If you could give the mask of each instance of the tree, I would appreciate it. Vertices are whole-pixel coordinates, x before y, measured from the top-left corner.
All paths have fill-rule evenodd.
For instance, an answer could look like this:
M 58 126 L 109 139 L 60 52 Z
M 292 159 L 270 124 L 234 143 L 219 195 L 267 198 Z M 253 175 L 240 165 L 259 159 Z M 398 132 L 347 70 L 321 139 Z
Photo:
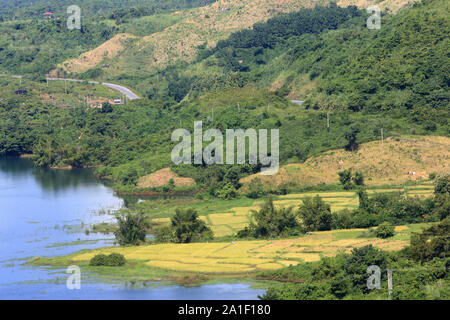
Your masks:
M 129 213 L 124 216 L 117 216 L 118 228 L 116 232 L 114 232 L 116 239 L 120 245 L 137 245 L 145 241 L 145 238 L 147 230 L 147 224 L 144 219 L 143 215 L 136 213 Z
M 442 257 L 440 258 L 450 257 L 450 219 L 448 218 L 436 225 L 434 225 L 420 233 L 413 233 L 411 237 L 410 244 L 405 250 L 408 255 L 415 260 L 423 262 L 432 260 L 435 257 Z
M 357 192 L 359 199 L 359 207 L 364 210 L 366 211 L 369 210 L 370 206 L 370 203 L 367 192 L 363 189 L 358 189 Z
M 172 232 L 171 241 L 177 243 L 188 243 L 201 240 L 209 240 L 213 239 L 213 233 L 203 220 L 199 220 L 197 212 L 193 209 L 181 210 L 183 209 L 176 209 L 176 213 L 174 217 L 171 218 L 171 226 Z
M 435 187 L 434 191 L 435 195 L 439 195 L 448 194 L 450 193 L 450 174 L 448 174 L 438 178 L 435 183 Z
M 360 248 L 354 248 L 350 256 L 346 260 L 344 264 L 344 272 L 351 280 L 354 288 L 356 288 L 368 294 L 369 290 L 367 287 L 367 267 L 373 265 L 379 266 L 382 270 L 386 270 L 389 261 L 386 253 L 372 245 L 368 245 Z M 382 278 L 385 277 L 385 273 L 382 273 Z
M 330 286 L 331 293 L 333 293 L 337 298 L 341 299 L 347 295 L 350 292 L 351 288 L 351 280 L 342 273 L 339 273 L 338 275 L 332 278 Z
M 252 210 L 252 216 L 255 223 L 252 223 L 247 227 L 240 231 L 239 230 L 238 237 L 271 238 L 281 236 L 297 235 L 301 233 L 301 226 L 294 212 L 292 207 L 287 207 L 276 208 L 272 199 L 270 199 L 264 203 L 260 210 Z
M 227 183 L 223 185 L 223 187 L 217 190 L 216 189 L 215 195 L 220 199 L 229 200 L 235 198 L 237 194 L 237 192 L 234 186 L 231 182 L 227 182 Z
M 355 185 L 360 186 L 364 185 L 364 177 L 362 173 L 358 171 L 357 170 L 354 174 L 353 178 L 352 179 Z
M 352 152 L 358 149 L 358 145 L 356 141 L 357 140 L 357 136 L 360 131 L 359 129 L 355 127 L 351 127 L 345 134 L 344 136 L 347 141 L 347 143 L 345 146 L 345 150 L 349 151 L 353 151 Z
M 395 234 L 394 230 L 394 226 L 390 223 L 389 222 L 385 222 L 381 224 L 376 228 L 375 233 L 376 237 L 384 239 L 390 237 L 391 237 Z
M 348 169 L 340 172 L 338 172 L 339 178 L 340 183 L 344 186 L 344 189 L 351 189 L 352 185 L 351 181 L 352 179 L 352 173 L 351 169 Z
M 308 232 L 311 231 L 317 231 L 330 230 L 331 228 L 333 218 L 331 212 L 330 205 L 326 203 L 317 195 L 316 197 L 312 198 L 308 197 L 303 200 L 303 204 L 299 207 L 298 212 L 299 217 L 301 218 L 304 229 Z
M 113 108 L 111 104 L 108 102 L 106 102 L 102 104 L 102 108 L 100 109 L 100 113 L 109 113 L 113 112 Z

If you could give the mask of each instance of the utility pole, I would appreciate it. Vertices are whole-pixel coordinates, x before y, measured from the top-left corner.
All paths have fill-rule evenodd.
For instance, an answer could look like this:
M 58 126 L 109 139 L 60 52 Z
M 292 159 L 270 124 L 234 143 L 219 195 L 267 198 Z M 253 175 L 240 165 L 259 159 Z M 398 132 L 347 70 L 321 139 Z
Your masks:
M 330 128 L 330 124 L 329 113 L 327 110 L 327 128 L 329 131 Z
M 381 136 L 382 144 L 382 148 L 384 148 L 384 139 L 383 132 L 383 128 L 381 128 Z
M 387 269 L 388 281 L 388 288 L 389 296 L 391 296 L 393 289 L 392 272 L 392 270 L 391 269 Z
M 212 110 L 212 118 L 211 118 L 213 123 L 214 119 L 214 108 L 212 108 L 211 112 Z
M 238 102 L 238 110 L 240 113 L 240 102 Z

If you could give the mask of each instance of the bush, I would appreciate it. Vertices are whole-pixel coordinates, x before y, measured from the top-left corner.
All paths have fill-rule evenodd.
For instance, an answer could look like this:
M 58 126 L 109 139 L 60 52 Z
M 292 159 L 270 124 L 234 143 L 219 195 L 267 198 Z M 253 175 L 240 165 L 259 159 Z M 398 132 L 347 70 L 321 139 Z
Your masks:
M 388 222 L 383 222 L 385 223 L 380 224 L 375 231 L 376 237 L 385 239 L 386 238 L 391 237 L 395 234 L 394 230 L 394 226 Z
M 111 253 L 110 255 L 100 254 L 95 255 L 90 261 L 89 265 L 92 266 L 120 266 L 125 265 L 126 261 L 125 257 L 121 254 L 117 253 Z
M 217 198 L 225 200 L 229 200 L 235 198 L 237 194 L 237 192 L 235 188 L 232 183 L 228 182 L 222 188 L 218 190 L 216 190 L 216 194 L 215 194 Z
M 112 253 L 108 256 L 107 260 L 108 266 L 121 266 L 125 264 L 126 262 L 124 255 L 117 253 Z
M 254 199 L 260 198 L 266 195 L 267 193 L 264 189 L 264 188 L 260 180 L 256 178 L 252 180 L 249 187 L 249 191 L 246 194 L 247 197 L 253 199 Z
M 98 254 L 91 258 L 89 265 L 92 266 L 106 266 L 107 264 L 107 255 L 103 254 Z
M 360 186 L 364 185 L 364 178 L 363 174 L 357 171 L 354 175 L 352 179 L 355 185 Z

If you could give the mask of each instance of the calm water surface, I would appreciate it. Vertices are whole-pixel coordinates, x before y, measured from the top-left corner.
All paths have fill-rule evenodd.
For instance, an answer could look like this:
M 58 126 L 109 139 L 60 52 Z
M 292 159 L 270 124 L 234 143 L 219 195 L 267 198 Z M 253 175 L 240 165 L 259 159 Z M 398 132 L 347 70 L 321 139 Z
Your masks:
M 112 236 L 94 233 L 86 234 L 85 230 L 92 224 L 113 220 L 112 212 L 123 206 L 123 200 L 115 196 L 113 191 L 94 178 L 91 170 L 74 170 L 70 171 L 35 168 L 29 159 L 0 159 L 0 299 L 254 299 L 264 291 L 252 289 L 248 283 L 207 285 L 189 288 L 174 286 L 164 286 L 152 284 L 106 283 L 92 281 L 84 282 L 82 278 L 81 290 L 70 290 L 66 288 L 66 280 L 69 275 L 63 270 L 40 268 L 22 265 L 29 259 L 38 256 L 54 256 L 67 254 L 83 249 L 89 249 L 112 244 Z

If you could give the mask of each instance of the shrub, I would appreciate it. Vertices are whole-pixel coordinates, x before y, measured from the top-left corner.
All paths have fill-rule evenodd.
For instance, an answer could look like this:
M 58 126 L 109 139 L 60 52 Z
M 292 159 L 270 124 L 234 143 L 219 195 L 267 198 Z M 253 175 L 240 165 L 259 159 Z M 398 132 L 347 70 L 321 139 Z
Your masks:
M 117 253 L 111 253 L 107 258 L 107 259 L 108 266 L 121 266 L 125 264 L 126 262 L 124 255 Z
M 363 174 L 357 171 L 354 175 L 352 179 L 355 185 L 360 186 L 364 185 L 364 178 Z
M 90 261 L 89 265 L 92 266 L 120 266 L 125 265 L 126 261 L 125 257 L 121 254 L 117 253 L 111 253 L 110 255 L 100 254 L 95 255 Z
M 385 223 L 380 224 L 375 231 L 376 237 L 381 238 L 386 238 L 391 237 L 395 234 L 394 231 L 394 226 L 388 222 L 383 222 Z
M 228 182 L 222 188 L 218 190 L 216 190 L 216 197 L 220 199 L 227 200 L 229 200 L 235 198 L 237 194 L 236 188 L 234 187 L 232 183 Z
M 103 266 L 107 265 L 107 255 L 103 254 L 98 254 L 91 258 L 89 265 L 92 266 Z
M 252 180 L 249 187 L 249 191 L 246 194 L 246 196 L 252 199 L 255 199 L 260 198 L 266 195 L 267 193 L 264 189 L 264 188 L 260 180 L 256 178 Z

